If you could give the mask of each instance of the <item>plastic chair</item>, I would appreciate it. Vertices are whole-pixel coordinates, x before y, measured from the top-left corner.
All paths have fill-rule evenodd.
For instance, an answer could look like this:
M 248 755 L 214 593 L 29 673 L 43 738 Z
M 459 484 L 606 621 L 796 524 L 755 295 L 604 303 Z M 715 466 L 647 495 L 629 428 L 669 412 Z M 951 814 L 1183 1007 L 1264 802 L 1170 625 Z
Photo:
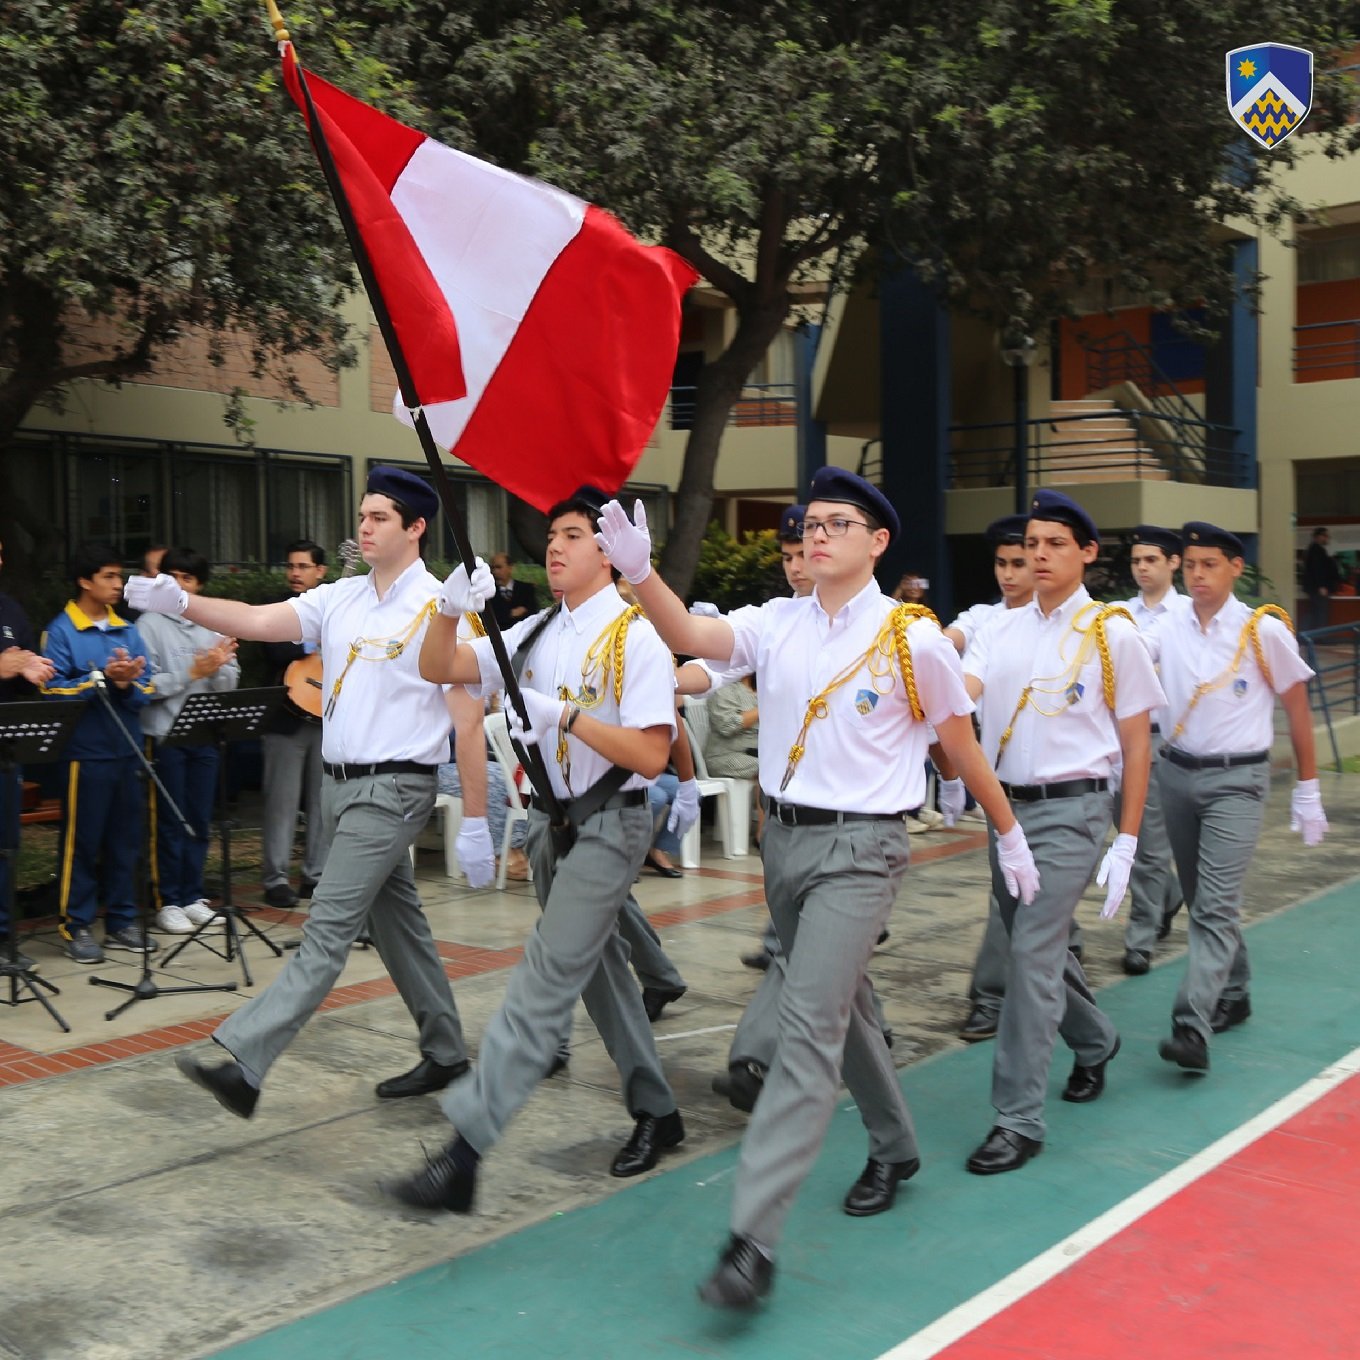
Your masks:
M 701 798 L 716 797 L 715 826 L 725 858 L 739 857 L 748 854 L 752 781 L 709 776 L 703 753 L 704 740 L 709 730 L 709 716 L 705 702 L 691 697 L 686 700 L 683 716 L 689 734 L 698 790 Z M 681 867 L 694 868 L 699 866 L 700 842 L 700 823 L 696 820 L 681 842 Z
M 508 853 L 511 847 L 512 829 L 517 822 L 527 822 L 528 810 L 522 792 L 515 779 L 518 762 L 510 740 L 506 718 L 503 710 L 487 715 L 484 721 L 484 729 L 494 757 L 503 773 L 509 804 L 499 857 L 499 865 L 496 882 L 497 890 L 504 890 L 506 883 Z

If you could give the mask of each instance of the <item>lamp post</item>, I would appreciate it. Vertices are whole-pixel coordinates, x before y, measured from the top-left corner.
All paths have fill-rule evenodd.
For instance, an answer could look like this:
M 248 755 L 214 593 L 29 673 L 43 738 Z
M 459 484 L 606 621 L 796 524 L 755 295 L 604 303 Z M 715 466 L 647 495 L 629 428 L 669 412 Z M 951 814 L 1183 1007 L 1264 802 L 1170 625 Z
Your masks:
M 1015 513 L 1027 514 L 1029 497 L 1028 478 L 1028 371 L 1035 361 L 1037 350 L 1036 342 L 1019 321 L 1013 320 L 1001 335 L 1001 357 L 1012 370 L 1015 429 L 1014 439 L 1015 495 Z

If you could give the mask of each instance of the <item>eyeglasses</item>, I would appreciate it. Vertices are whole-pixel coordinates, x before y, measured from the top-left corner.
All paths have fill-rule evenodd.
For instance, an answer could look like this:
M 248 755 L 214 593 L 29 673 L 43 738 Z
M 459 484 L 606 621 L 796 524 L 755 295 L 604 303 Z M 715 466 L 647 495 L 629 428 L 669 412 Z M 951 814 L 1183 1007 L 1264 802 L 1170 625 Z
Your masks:
M 825 532 L 827 538 L 838 538 L 846 535 L 850 526 L 856 524 L 869 530 L 870 526 L 865 522 L 836 517 L 824 520 L 805 519 L 798 524 L 799 536 L 805 539 L 812 538 L 819 529 Z

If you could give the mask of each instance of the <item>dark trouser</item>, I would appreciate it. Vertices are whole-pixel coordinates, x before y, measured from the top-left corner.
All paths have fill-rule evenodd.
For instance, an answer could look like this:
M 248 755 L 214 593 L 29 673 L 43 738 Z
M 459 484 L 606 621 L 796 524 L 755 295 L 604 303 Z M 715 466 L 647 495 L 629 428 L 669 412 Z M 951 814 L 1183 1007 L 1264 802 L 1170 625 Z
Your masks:
M 21 830 L 19 821 L 20 793 L 22 776 L 17 774 L 13 780 L 0 776 L 0 844 L 8 846 L 17 858 Z M 10 860 L 0 855 L 0 936 L 9 935 L 10 923 L 8 906 L 10 875 Z
M 173 810 L 165 806 L 158 790 L 152 785 L 151 798 L 152 838 L 155 849 L 156 895 L 160 906 L 185 906 L 204 898 L 203 871 L 211 836 L 210 826 L 218 771 L 218 752 L 214 746 L 207 744 L 195 746 L 159 746 L 156 757 L 157 771 L 168 795 L 190 826 L 192 837 Z
M 113 932 L 135 923 L 137 913 L 134 874 L 142 839 L 142 797 L 136 760 L 130 755 L 125 758 L 73 761 L 66 763 L 63 799 L 63 837 L 59 892 L 60 934 L 69 941 L 73 929 L 93 925 L 101 896 L 105 904 L 106 928 Z

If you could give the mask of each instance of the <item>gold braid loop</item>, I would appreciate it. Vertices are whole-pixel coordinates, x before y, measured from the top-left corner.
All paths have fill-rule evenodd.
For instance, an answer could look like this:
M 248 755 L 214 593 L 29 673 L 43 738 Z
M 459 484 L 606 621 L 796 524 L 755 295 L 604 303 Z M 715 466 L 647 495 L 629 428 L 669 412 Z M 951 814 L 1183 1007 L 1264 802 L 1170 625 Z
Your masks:
M 467 612 L 464 616 L 473 637 L 478 638 L 487 636 L 486 629 L 479 615 L 472 612 Z
M 924 721 L 924 711 L 920 701 L 907 634 L 908 625 L 917 619 L 927 618 L 939 625 L 938 618 L 927 606 L 903 602 L 898 604 L 890 615 L 889 622 L 893 635 L 898 660 L 913 718 L 919 722 Z
M 426 622 L 437 612 L 438 601 L 432 598 L 421 609 L 402 633 L 378 638 L 359 637 L 350 643 L 346 663 L 339 677 L 335 679 L 324 712 L 325 717 L 331 717 L 340 696 L 344 681 L 356 660 L 367 662 L 384 662 L 398 659 Z M 375 648 L 375 654 L 365 654 L 365 648 Z
M 1106 605 L 1100 609 L 1091 626 L 1100 658 L 1104 697 L 1107 708 L 1113 713 L 1116 699 L 1116 679 L 1106 631 L 1106 622 L 1113 617 L 1123 617 L 1136 627 L 1136 622 L 1128 609 L 1120 605 Z

